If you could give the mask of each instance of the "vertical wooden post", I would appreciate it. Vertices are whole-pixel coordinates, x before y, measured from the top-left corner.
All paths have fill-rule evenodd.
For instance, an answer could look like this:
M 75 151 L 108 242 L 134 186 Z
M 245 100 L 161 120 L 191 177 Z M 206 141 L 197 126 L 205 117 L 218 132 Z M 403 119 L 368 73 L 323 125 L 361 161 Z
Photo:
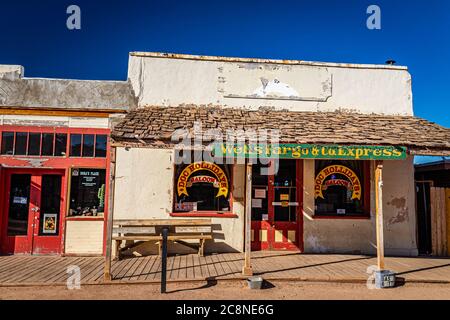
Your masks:
M 385 265 L 384 262 L 384 245 L 383 222 L 383 213 L 382 190 L 383 183 L 382 178 L 382 170 L 383 166 L 382 161 L 376 161 L 375 179 L 375 183 L 376 205 L 376 230 L 377 252 L 377 264 L 378 270 L 384 270 Z
M 251 209 L 252 187 L 252 163 L 248 160 L 246 167 L 245 200 L 245 208 L 244 213 L 245 219 L 245 236 L 244 234 L 245 240 L 245 258 L 244 265 L 241 273 L 245 276 L 249 276 L 253 275 L 251 264 Z
M 446 223 L 447 245 L 447 255 L 450 256 L 450 188 L 446 188 L 445 190 L 446 206 Z
M 111 145 L 110 170 L 109 184 L 108 207 L 107 227 L 106 248 L 105 258 L 104 275 L 104 281 L 112 281 L 111 270 L 112 241 L 113 216 L 114 200 L 115 173 L 116 163 L 116 147 Z

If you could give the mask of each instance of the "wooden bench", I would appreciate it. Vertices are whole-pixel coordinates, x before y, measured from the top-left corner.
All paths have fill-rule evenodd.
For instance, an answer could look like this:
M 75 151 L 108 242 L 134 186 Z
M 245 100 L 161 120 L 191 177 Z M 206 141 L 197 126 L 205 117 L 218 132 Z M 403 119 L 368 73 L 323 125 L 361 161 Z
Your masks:
M 123 251 L 136 247 L 144 242 L 153 241 L 157 241 L 159 255 L 161 255 L 162 241 L 162 229 L 166 227 L 169 229 L 168 240 L 180 243 L 186 246 L 192 247 L 190 243 L 185 242 L 184 240 L 199 240 L 198 253 L 200 256 L 204 256 L 204 251 L 205 241 L 213 239 L 212 232 L 212 226 L 211 219 L 158 219 L 128 220 L 113 220 L 113 230 L 112 239 L 116 245 L 116 258 L 120 260 Z M 128 240 L 134 242 L 121 248 L 121 243 Z

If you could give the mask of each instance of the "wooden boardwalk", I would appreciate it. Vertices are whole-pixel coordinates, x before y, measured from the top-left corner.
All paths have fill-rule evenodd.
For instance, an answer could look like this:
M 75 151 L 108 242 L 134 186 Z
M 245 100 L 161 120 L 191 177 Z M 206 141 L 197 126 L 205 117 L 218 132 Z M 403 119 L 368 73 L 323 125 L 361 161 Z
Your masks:
M 252 257 L 252 263 L 255 275 L 260 275 L 269 280 L 339 281 L 364 281 L 368 278 L 367 267 L 376 264 L 376 258 L 358 255 L 305 254 L 282 252 L 253 252 Z M 81 284 L 102 284 L 104 257 L 62 257 L 40 256 L 0 256 L 0 286 L 31 285 L 54 285 L 65 284 L 69 275 L 67 271 L 69 266 L 78 266 L 81 271 Z M 179 255 L 168 257 L 168 281 L 220 280 L 227 279 L 242 279 L 241 272 L 243 261 L 243 254 L 239 253 L 210 254 L 200 258 L 195 254 Z M 430 282 L 441 282 L 450 283 L 450 259 L 417 258 L 386 258 L 386 267 L 407 281 Z M 156 256 L 126 258 L 120 261 L 113 261 L 112 267 L 113 283 L 152 282 L 159 282 L 160 278 L 161 259 Z

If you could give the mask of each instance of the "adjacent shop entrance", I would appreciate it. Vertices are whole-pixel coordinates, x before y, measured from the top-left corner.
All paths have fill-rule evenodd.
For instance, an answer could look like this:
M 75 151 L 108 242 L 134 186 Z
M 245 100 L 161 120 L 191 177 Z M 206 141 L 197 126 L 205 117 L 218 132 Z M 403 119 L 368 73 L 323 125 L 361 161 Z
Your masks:
M 6 189 L 2 221 L 2 253 L 9 254 L 59 254 L 61 250 L 61 239 L 62 215 L 64 203 L 64 170 L 17 169 L 5 171 Z
M 298 250 L 303 251 L 303 222 L 300 209 L 302 205 L 302 160 L 286 160 L 282 159 L 277 162 L 272 161 L 269 165 L 253 164 L 252 169 L 252 221 L 251 226 L 252 250 Z

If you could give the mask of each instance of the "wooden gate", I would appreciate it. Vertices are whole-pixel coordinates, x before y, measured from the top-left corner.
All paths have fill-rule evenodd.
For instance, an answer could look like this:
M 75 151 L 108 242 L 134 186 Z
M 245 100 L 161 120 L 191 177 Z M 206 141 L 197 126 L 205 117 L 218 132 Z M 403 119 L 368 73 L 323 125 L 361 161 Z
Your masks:
M 450 188 L 443 188 L 431 187 L 430 190 L 431 218 L 432 244 L 432 254 L 436 256 L 443 256 L 450 255 Z

